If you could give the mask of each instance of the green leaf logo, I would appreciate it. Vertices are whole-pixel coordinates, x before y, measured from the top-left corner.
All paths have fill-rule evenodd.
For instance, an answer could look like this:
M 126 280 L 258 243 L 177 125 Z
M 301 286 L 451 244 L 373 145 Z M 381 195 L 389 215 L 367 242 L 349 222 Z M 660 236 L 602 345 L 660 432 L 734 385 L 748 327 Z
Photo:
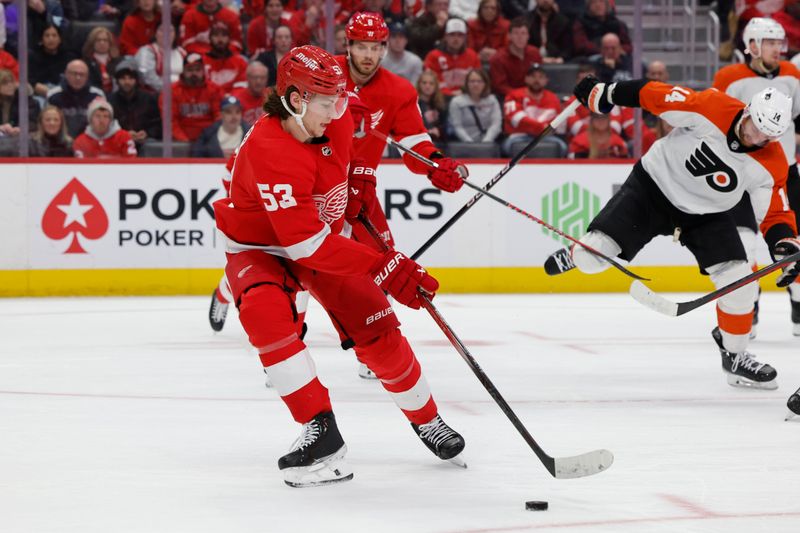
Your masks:
M 572 236 L 579 238 L 583 235 L 592 219 L 596 216 L 600 209 L 600 198 L 589 190 L 581 187 L 577 184 L 568 182 L 559 188 L 546 195 L 542 199 L 542 218 L 551 225 Z M 543 227 L 542 230 L 544 234 L 549 235 L 555 240 L 565 245 L 571 244 L 569 241 Z

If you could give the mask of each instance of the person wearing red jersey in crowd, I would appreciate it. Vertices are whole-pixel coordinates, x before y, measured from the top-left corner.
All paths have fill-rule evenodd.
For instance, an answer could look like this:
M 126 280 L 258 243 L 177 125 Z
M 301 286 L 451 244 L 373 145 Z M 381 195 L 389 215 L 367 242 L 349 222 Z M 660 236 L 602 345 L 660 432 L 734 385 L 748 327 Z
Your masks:
M 503 141 L 502 148 L 506 155 L 513 156 L 515 151 L 513 146 L 518 143 L 527 143 L 535 136 L 541 133 L 558 114 L 561 110 L 560 100 L 556 94 L 546 89 L 548 77 L 540 64 L 534 64 L 529 68 L 525 78 L 525 86 L 521 88 L 510 91 L 506 96 L 503 107 L 505 122 L 504 132 L 509 136 Z
M 439 166 L 434 169 L 407 155 L 403 155 L 402 161 L 411 172 L 427 176 L 434 186 L 447 192 L 456 192 L 463 184 L 462 175 L 469 175 L 464 163 L 445 156 L 432 142 L 423 122 L 417 102 L 418 96 L 414 87 L 406 80 L 381 67 L 381 61 L 386 52 L 389 31 L 382 17 L 375 13 L 356 13 L 349 21 L 346 29 L 348 44 L 346 56 L 337 56 L 337 60 L 346 73 L 347 89 L 351 99 L 351 110 L 356 127 L 354 142 L 355 158 L 360 162 L 355 168 L 361 170 L 352 176 L 348 206 L 350 213 L 357 213 L 363 207 L 391 247 L 393 240 L 385 216 L 377 199 L 375 190 L 377 169 L 387 142 L 368 131 L 374 129 L 420 154 L 437 162 Z M 372 237 L 358 223 L 353 226 L 353 237 L 360 242 L 376 247 Z M 368 364 L 362 366 L 358 374 L 364 377 L 372 377 Z
M 628 157 L 627 147 L 624 140 L 612 129 L 609 115 L 601 114 L 590 114 L 588 127 L 581 133 L 575 136 L 569 143 L 568 158 L 573 159 L 597 159 L 624 158 Z
M 447 21 L 443 41 L 440 47 L 429 52 L 424 61 L 424 67 L 434 72 L 439 80 L 442 92 L 449 97 L 460 94 L 467 74 L 470 70 L 481 68 L 481 62 L 476 51 L 466 46 L 466 37 L 467 25 L 462 19 L 452 18 Z
M 136 8 L 129 14 L 124 19 L 119 40 L 120 51 L 122 55 L 135 55 L 139 48 L 148 44 L 152 41 L 154 37 L 161 20 L 161 15 L 157 8 L 157 4 L 156 0 L 136 0 Z
M 743 101 L 747 101 L 766 87 L 775 87 L 792 99 L 793 105 L 790 116 L 794 119 L 794 127 L 785 131 L 779 140 L 789 166 L 786 184 L 786 194 L 789 205 L 799 217 L 796 221 L 800 225 L 800 180 L 796 155 L 796 136 L 800 131 L 800 71 L 795 65 L 782 59 L 782 54 L 786 49 L 786 36 L 784 28 L 774 20 L 756 17 L 750 20 L 744 30 L 743 37 L 747 45 L 747 52 L 751 59 L 749 64 L 735 64 L 724 67 L 715 75 L 713 87 Z M 753 209 L 748 200 L 744 199 L 734 210 L 740 236 L 747 252 L 752 267 L 756 268 L 757 227 L 753 217 Z M 794 335 L 800 336 L 800 284 L 794 283 L 788 286 L 791 305 L 791 318 Z M 754 326 L 758 321 L 758 300 L 755 301 Z
M 297 36 L 304 33 L 303 21 L 295 12 L 285 9 L 285 3 L 281 0 L 267 0 L 264 6 L 263 14 L 252 20 L 248 26 L 247 37 L 247 49 L 251 58 L 265 51 L 273 50 L 276 29 L 281 26 L 287 26 L 291 31 L 296 43 L 299 43 Z
M 189 53 L 184 60 L 183 71 L 179 80 L 172 85 L 172 124 L 173 138 L 177 141 L 193 141 L 197 139 L 203 130 L 217 120 L 220 114 L 219 104 L 224 94 L 220 87 L 206 79 L 202 55 L 195 53 Z M 163 113 L 163 92 L 159 97 L 159 106 Z
M 230 45 L 230 33 L 227 25 L 221 22 L 215 22 L 210 28 L 210 50 L 204 54 L 203 60 L 205 67 L 207 79 L 222 88 L 224 93 L 229 94 L 234 88 L 246 86 L 246 78 L 247 60 L 240 54 L 232 51 Z
M 439 284 L 420 266 L 398 251 L 381 252 L 341 235 L 344 225 L 353 130 L 352 118 L 347 115 L 347 95 L 342 67 L 327 52 L 312 46 L 295 47 L 279 64 L 277 84 L 266 105 L 267 115 L 258 120 L 242 142 L 234 163 L 229 197 L 214 203 L 217 226 L 226 238 L 226 272 L 239 313 L 239 318 L 273 385 L 295 421 L 302 424 L 301 434 L 290 451 L 277 462 L 287 484 L 293 487 L 310 487 L 350 480 L 354 475 L 345 460 L 347 448 L 337 425 L 328 391 L 317 375 L 311 354 L 300 337 L 302 324 L 295 306 L 295 294 L 307 289 L 328 313 L 342 340 L 352 341 L 358 359 L 370 364 L 425 446 L 444 461 L 455 457 L 465 448 L 464 438 L 444 423 L 416 358 L 383 291 L 400 303 L 416 309 L 420 308 L 420 291 L 433 296 Z M 381 320 L 366 320 L 377 314 Z
M 76 158 L 126 158 L 137 157 L 137 151 L 132 137 L 126 130 L 122 129 L 114 118 L 112 105 L 105 100 L 98 98 L 89 105 L 87 112 L 88 124 L 85 131 L 76 138 L 73 144 L 74 153 Z
M 792 99 L 771 86 L 754 95 L 747 104 L 715 89 L 696 92 L 687 88 L 646 80 L 630 80 L 607 85 L 592 77 L 585 77 L 573 91 L 579 101 L 596 113 L 607 113 L 616 105 L 643 108 L 659 116 L 675 128 L 659 141 L 636 163 L 626 181 L 589 225 L 588 233 L 579 240 L 605 255 L 630 261 L 657 235 L 671 235 L 693 254 L 702 273 L 707 274 L 718 289 L 751 274 L 746 252 L 738 233 L 732 210 L 748 192 L 757 223 L 774 258 L 779 259 L 800 252 L 794 214 L 785 201 L 785 180 L 788 164 L 778 140 L 791 125 Z M 720 352 L 723 369 L 729 385 L 771 390 L 777 388 L 775 368 L 756 360 L 747 350 L 757 285 L 749 283 L 717 299 L 717 325 L 710 333 Z M 611 265 L 584 249 L 561 249 L 547 258 L 546 267 L 553 274 L 555 264 L 564 265 L 557 271 L 563 272 L 575 267 L 588 274 L 601 272 Z M 800 264 L 791 261 L 776 282 L 781 288 L 791 284 L 800 272 Z
M 222 22 L 229 28 L 231 41 L 230 46 L 236 52 L 242 52 L 242 28 L 237 14 L 232 10 L 222 6 L 219 0 L 200 0 L 194 7 L 188 8 L 181 19 L 179 37 L 180 45 L 190 53 L 194 52 L 204 54 L 210 50 L 210 28 L 216 22 Z
M 508 46 L 501 49 L 493 56 L 489 63 L 490 77 L 492 81 L 492 91 L 500 97 L 505 97 L 510 91 L 524 87 L 527 73 L 531 65 L 541 63 L 542 59 L 540 54 L 536 47 L 528 44 L 529 38 L 528 21 L 523 17 L 517 17 L 510 22 Z
M 258 61 L 253 61 L 248 64 L 246 72 L 247 83 L 246 87 L 235 88 L 231 93 L 240 103 L 242 108 L 242 121 L 249 127 L 253 125 L 258 118 L 264 114 L 263 105 L 271 90 L 267 87 L 268 75 L 268 68 Z
M 482 62 L 488 62 L 496 53 L 500 49 L 508 45 L 510 21 L 501 15 L 499 0 L 480 0 L 477 16 L 467 21 L 468 30 L 467 35 L 468 46 L 477 52 Z

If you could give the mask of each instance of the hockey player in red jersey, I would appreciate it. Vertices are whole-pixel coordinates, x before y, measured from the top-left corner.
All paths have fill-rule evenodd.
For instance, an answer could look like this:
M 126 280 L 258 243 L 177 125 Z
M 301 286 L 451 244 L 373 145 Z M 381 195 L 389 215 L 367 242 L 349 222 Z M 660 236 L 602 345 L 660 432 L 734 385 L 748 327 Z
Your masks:
M 636 80 L 605 84 L 588 76 L 575 87 L 575 96 L 593 112 L 607 113 L 616 105 L 642 108 L 660 117 L 674 127 L 668 136 L 659 139 L 637 163 L 627 180 L 591 223 L 581 241 L 604 254 L 630 260 L 656 235 L 672 235 L 691 251 L 703 272 L 708 274 L 717 288 L 722 287 L 749 274 L 750 269 L 731 209 L 739 202 L 745 192 L 749 194 L 758 224 L 774 257 L 781 258 L 800 251 L 794 214 L 785 200 L 786 157 L 777 141 L 790 125 L 791 99 L 776 89 L 768 88 L 753 96 L 748 105 L 714 89 L 699 92 L 654 81 Z M 721 352 L 723 368 L 731 385 L 775 390 L 777 372 L 769 365 L 756 361 L 747 350 L 756 286 L 751 283 L 721 297 L 717 306 L 718 325 L 711 333 Z M 606 262 L 579 246 L 569 250 L 560 250 L 551 256 L 544 267 L 553 274 L 553 265 L 575 266 L 585 273 L 597 273 L 609 267 Z M 781 287 L 792 283 L 800 271 L 798 263 L 791 263 L 777 281 Z
M 757 93 L 767 87 L 775 87 L 794 100 L 790 115 L 795 118 L 794 128 L 787 129 L 779 139 L 789 164 L 786 191 L 789 204 L 796 216 L 800 215 L 800 178 L 795 152 L 796 146 L 795 135 L 800 132 L 800 72 L 794 64 L 781 59 L 781 54 L 785 51 L 786 41 L 784 28 L 774 20 L 763 18 L 752 18 L 744 29 L 743 38 L 747 47 L 746 51 L 751 57 L 749 64 L 735 64 L 724 67 L 715 76 L 714 87 L 744 102 L 748 101 Z M 752 266 L 756 268 L 755 254 L 757 229 L 749 199 L 745 197 L 734 209 L 740 234 Z M 791 317 L 794 335 L 800 336 L 800 283 L 794 283 L 789 286 L 791 306 Z M 755 309 L 753 335 L 758 319 L 758 300 Z M 795 220 L 800 224 L 800 219 Z
M 326 309 L 342 339 L 352 339 L 358 359 L 369 364 L 424 444 L 441 459 L 452 459 L 464 449 L 464 439 L 442 421 L 419 364 L 383 291 L 405 306 L 420 308 L 420 291 L 433 296 L 439 284 L 420 266 L 398 251 L 383 253 L 342 235 L 346 205 L 353 130 L 352 117 L 346 116 L 347 96 L 343 70 L 330 54 L 313 46 L 294 48 L 279 64 L 277 84 L 266 105 L 267 114 L 255 123 L 240 146 L 234 163 L 229 197 L 214 203 L 217 226 L 227 237 L 227 274 L 241 322 L 273 384 L 295 420 L 303 425 L 301 435 L 291 450 L 277 462 L 289 486 L 302 487 L 349 480 L 353 474 L 343 459 L 347 450 L 336 424 L 327 389 L 317 377 L 313 360 L 299 335 L 302 324 L 297 315 L 293 296 L 305 289 Z

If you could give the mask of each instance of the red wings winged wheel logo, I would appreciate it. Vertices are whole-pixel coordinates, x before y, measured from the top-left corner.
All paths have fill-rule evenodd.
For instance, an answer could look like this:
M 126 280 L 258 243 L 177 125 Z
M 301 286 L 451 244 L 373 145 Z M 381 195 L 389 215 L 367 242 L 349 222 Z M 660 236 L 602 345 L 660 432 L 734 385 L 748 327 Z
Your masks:
M 47 237 L 54 240 L 61 240 L 72 234 L 72 239 L 70 245 L 64 253 L 88 253 L 82 248 L 78 238 L 78 233 L 88 239 L 97 239 L 103 236 L 108 230 L 108 219 L 107 214 L 98 200 L 78 179 L 74 178 L 56 195 L 45 210 L 42 220 L 42 230 Z

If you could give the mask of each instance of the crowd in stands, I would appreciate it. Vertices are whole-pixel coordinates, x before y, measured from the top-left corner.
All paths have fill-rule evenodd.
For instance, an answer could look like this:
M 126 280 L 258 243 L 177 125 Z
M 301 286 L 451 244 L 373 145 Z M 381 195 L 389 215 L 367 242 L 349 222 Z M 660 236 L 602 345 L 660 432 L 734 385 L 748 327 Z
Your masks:
M 262 106 L 275 80 L 277 63 L 294 45 L 326 45 L 325 0 L 171 0 L 170 50 L 164 50 L 159 0 L 28 0 L 28 120 L 31 132 L 29 151 L 33 157 L 137 157 L 145 154 L 147 146 L 162 140 L 162 115 L 170 109 L 173 139 L 191 148 L 186 152 L 196 157 L 226 157 L 237 146 L 247 129 L 263 113 Z M 536 135 L 569 103 L 572 85 L 590 73 L 607 82 L 632 78 L 631 41 L 626 24 L 616 16 L 613 0 L 337 0 L 333 29 L 335 53 L 345 53 L 344 25 L 355 11 L 381 12 L 391 33 L 382 66 L 409 80 L 417 89 L 424 122 L 433 140 L 441 144 L 486 144 L 498 149 L 497 155 L 510 156 Z M 633 110 L 617 110 L 608 116 L 591 116 L 581 107 L 549 141 L 555 156 L 578 158 L 629 157 L 634 131 Z M 15 155 L 19 148 L 18 3 L 0 0 L 0 156 Z M 785 18 L 791 54 L 800 52 L 800 0 L 787 0 L 774 18 Z M 668 132 L 665 124 L 646 114 L 642 126 L 644 149 Z M 667 81 L 667 69 L 660 61 L 645 65 L 648 78 Z M 171 73 L 171 102 L 165 107 L 163 77 L 167 63 Z M 554 69 L 572 66 L 570 79 L 551 82 Z M 721 0 L 718 7 L 724 15 L 734 2 Z M 753 11 L 764 5 L 747 1 Z

